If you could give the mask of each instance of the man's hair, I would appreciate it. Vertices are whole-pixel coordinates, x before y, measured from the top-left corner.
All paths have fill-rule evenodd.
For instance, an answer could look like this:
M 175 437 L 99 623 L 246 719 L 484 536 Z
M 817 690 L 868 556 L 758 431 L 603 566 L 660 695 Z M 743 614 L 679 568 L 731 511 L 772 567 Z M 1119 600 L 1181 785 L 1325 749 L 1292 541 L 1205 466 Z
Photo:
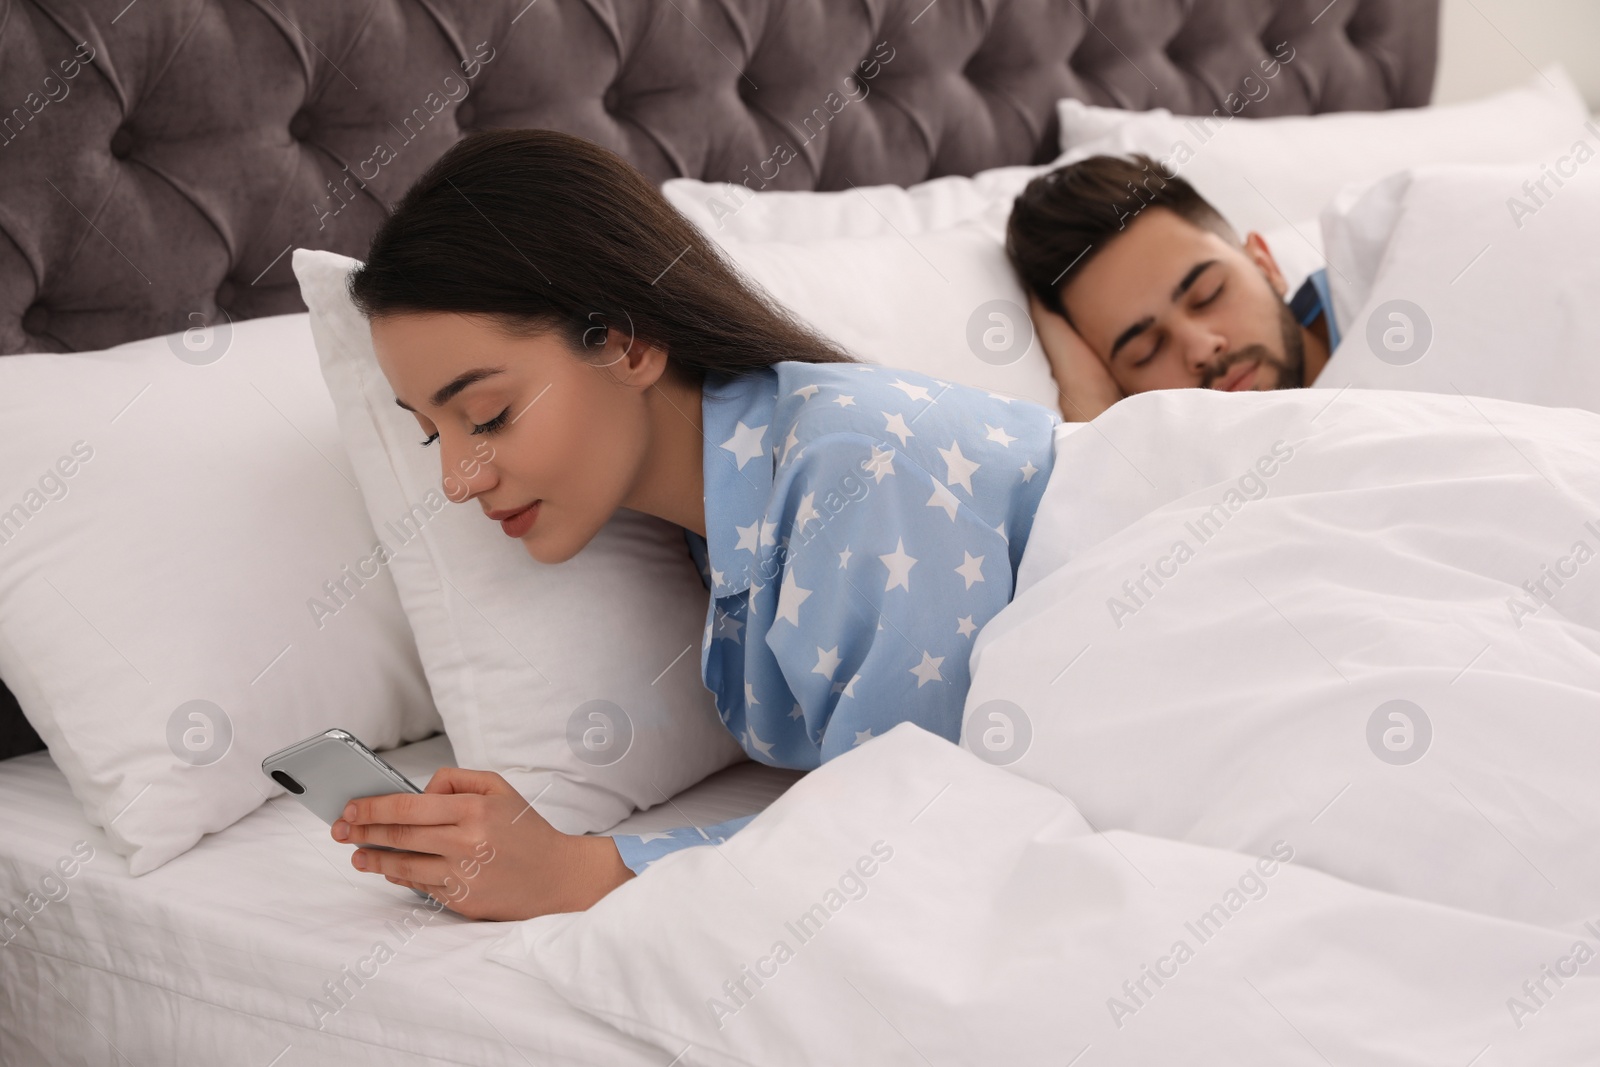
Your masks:
M 1059 168 L 1032 180 L 1015 201 L 1007 225 L 1006 250 L 1022 282 L 1048 309 L 1067 317 L 1059 295 L 1063 284 L 1077 273 L 1143 209 L 1161 206 L 1192 224 L 1237 243 L 1239 237 L 1219 212 L 1185 180 L 1164 171 L 1161 165 L 1146 155 L 1137 154 L 1126 157 L 1099 155 Z

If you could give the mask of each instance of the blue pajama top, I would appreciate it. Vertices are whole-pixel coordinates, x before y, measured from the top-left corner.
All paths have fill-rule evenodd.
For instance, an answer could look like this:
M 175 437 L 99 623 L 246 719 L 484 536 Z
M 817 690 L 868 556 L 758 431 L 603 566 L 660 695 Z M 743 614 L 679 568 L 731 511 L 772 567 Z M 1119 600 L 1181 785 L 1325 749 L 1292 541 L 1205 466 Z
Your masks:
M 906 720 L 956 742 L 969 683 L 969 656 L 976 632 L 1011 600 L 1016 572 L 1053 462 L 1053 430 L 1062 418 L 1045 406 L 880 365 L 786 362 L 738 377 L 707 376 L 702 389 L 706 538 L 685 529 L 685 539 L 710 595 L 700 668 L 722 720 L 754 761 L 809 770 Z M 753 815 L 709 827 L 613 837 L 624 863 L 637 873 L 665 853 L 690 845 L 721 842 Z

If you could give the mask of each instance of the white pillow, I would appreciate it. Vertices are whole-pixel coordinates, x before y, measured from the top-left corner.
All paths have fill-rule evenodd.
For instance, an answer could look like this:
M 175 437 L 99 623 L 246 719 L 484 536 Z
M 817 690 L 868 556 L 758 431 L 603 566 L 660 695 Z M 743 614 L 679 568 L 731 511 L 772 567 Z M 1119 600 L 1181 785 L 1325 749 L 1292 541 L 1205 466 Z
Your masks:
M 1333 255 L 1330 277 L 1337 307 L 1354 307 L 1342 321 L 1344 341 L 1314 385 L 1320 388 L 1358 387 L 1455 393 L 1600 411 L 1600 322 L 1593 310 L 1600 283 L 1600 123 L 1594 123 L 1576 143 L 1587 145 L 1587 153 L 1564 151 L 1541 161 L 1518 165 L 1417 168 L 1373 186 L 1367 195 L 1324 216 Z M 1546 195 L 1523 190 L 1543 178 Z
M 1023 398 L 1056 410 L 1058 392 L 1026 311 L 1026 297 L 1007 260 L 1002 243 L 981 222 L 969 221 L 944 229 L 798 242 L 725 242 L 723 249 L 736 265 L 784 306 L 859 357 L 882 364 L 916 370 L 938 378 Z
M 135 876 L 148 873 L 283 791 L 260 773 L 261 758 L 329 727 L 343 727 L 380 750 L 426 736 L 441 727 L 388 571 L 351 579 L 376 542 L 338 433 L 305 315 L 300 313 L 146 340 L 95 353 L 14 355 L 0 361 L 0 604 L 0 673 L 64 773 L 90 822 L 102 827 Z M 336 599 L 327 582 L 345 586 Z
M 668 180 L 660 187 L 667 200 L 716 242 L 780 241 L 799 242 L 838 237 L 868 237 L 894 233 L 911 234 L 943 228 L 984 214 L 1000 203 L 1006 211 L 999 217 L 1002 228 L 1012 200 L 1032 178 L 1058 165 L 1054 163 L 1040 166 L 1014 166 L 991 169 L 972 176 L 944 176 L 906 187 L 883 185 L 836 191 L 759 191 L 742 184 L 682 178 Z
M 1569 146 L 1588 114 L 1583 98 L 1563 68 L 1553 64 L 1519 88 L 1462 104 L 1378 112 L 1348 112 L 1299 117 L 1251 118 L 1248 104 L 1234 118 L 1176 116 L 1164 109 L 1133 113 L 1064 99 L 1058 103 L 1062 149 L 1072 157 L 1143 152 L 1174 167 L 1241 232 L 1267 229 L 1286 220 L 1313 218 L 1343 185 L 1373 181 L 1399 168 L 1430 163 L 1485 163 L 1540 158 Z M 1293 76 L 1291 60 L 1277 76 Z
M 571 833 L 608 829 L 635 809 L 659 803 L 743 756 L 701 681 L 699 649 L 709 598 L 678 526 L 623 508 L 576 557 L 560 565 L 540 564 L 483 517 L 479 504 L 451 505 L 442 491 L 437 451 L 418 448 L 421 432 L 412 416 L 398 407 L 372 351 L 368 322 L 349 301 L 345 279 L 357 261 L 327 252 L 297 249 L 293 258 L 344 441 L 375 528 L 389 529 L 422 500 L 439 502 L 413 542 L 419 547 L 396 558 L 391 569 L 458 764 L 500 772 L 558 829 Z

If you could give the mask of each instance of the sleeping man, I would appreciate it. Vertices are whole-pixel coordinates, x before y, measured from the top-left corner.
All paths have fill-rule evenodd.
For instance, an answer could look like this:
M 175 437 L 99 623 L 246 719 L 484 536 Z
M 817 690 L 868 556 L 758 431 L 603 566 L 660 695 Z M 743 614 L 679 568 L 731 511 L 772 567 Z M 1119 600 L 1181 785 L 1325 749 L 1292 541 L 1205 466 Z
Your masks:
M 1029 294 L 1030 312 L 1063 397 L 1062 412 L 1069 421 L 1088 421 L 1125 396 L 1154 389 L 1196 387 L 1229 390 L 1266 390 L 1311 385 L 1339 341 L 1323 269 L 1316 272 L 1293 295 L 1264 239 L 1253 231 L 1241 239 L 1224 218 L 1183 179 L 1165 174 L 1149 156 L 1128 157 L 1094 156 L 1032 180 L 1015 202 L 1007 227 L 1007 252 Z

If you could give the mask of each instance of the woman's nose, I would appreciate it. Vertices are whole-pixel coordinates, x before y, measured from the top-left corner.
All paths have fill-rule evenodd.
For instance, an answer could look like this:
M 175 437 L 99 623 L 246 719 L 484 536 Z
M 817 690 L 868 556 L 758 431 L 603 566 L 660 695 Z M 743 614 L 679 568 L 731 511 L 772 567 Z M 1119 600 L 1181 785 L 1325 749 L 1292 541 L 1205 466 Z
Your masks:
M 498 482 L 488 458 L 481 454 L 481 449 L 464 449 L 458 451 L 442 450 L 441 455 L 443 466 L 443 486 L 447 499 L 454 503 L 463 503 L 492 488 Z

